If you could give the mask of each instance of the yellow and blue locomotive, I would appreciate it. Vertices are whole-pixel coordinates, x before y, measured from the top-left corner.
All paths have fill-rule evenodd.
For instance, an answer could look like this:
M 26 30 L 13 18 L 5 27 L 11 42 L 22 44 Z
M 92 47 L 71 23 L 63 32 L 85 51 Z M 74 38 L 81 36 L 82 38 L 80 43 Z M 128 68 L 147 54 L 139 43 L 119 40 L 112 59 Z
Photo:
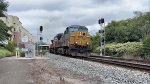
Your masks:
M 55 53 L 61 54 L 74 56 L 78 56 L 89 57 L 91 52 L 91 43 L 90 36 L 88 32 L 88 30 L 85 26 L 73 25 L 68 27 L 67 27 L 64 33 L 58 34 L 54 37 L 54 40 L 52 40 L 52 43 L 50 47 L 50 52 Z

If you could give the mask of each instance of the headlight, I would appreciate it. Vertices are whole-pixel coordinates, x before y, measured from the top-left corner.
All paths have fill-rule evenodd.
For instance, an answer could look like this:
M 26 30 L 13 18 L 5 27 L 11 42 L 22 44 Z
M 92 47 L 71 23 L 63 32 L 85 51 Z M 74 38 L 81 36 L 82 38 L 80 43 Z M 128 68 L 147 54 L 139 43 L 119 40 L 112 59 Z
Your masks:
M 79 42 L 74 42 L 77 44 Z
M 89 44 L 88 41 L 87 44 Z

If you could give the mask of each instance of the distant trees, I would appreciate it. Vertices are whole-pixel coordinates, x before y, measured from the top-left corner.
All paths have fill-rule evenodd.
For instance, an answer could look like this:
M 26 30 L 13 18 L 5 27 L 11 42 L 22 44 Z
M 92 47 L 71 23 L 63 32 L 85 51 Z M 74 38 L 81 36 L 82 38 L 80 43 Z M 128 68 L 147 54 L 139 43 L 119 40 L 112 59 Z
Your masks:
M 135 13 L 136 16 L 132 18 L 125 20 L 117 21 L 113 21 L 110 23 L 105 27 L 106 43 L 108 46 L 106 48 L 106 55 L 115 55 L 113 51 L 118 52 L 127 50 L 127 52 L 126 53 L 122 52 L 125 54 L 129 52 L 130 51 L 130 55 L 133 55 L 135 52 L 137 54 L 135 55 L 140 55 L 142 57 L 149 58 L 150 60 L 150 12 L 146 13 L 139 12 Z M 93 52 L 100 52 L 99 49 L 99 34 L 97 33 L 96 35 L 92 36 L 91 35 L 92 43 L 92 48 Z M 127 44 L 131 44 L 129 48 L 127 45 Z M 136 51 L 136 50 L 140 50 L 141 51 Z M 132 43 L 133 41 L 133 45 Z M 131 53 L 134 53 L 132 54 Z
M 93 52 L 96 52 L 96 49 L 99 45 L 100 44 L 99 39 L 99 33 L 95 34 L 97 35 L 91 36 L 92 43 L 91 41 L 92 46 L 93 47 L 91 47 Z
M 144 37 L 148 35 L 149 33 L 150 35 L 150 13 L 146 13 L 142 15 L 134 18 L 132 19 L 123 20 L 119 21 L 113 21 L 107 25 L 105 29 L 106 29 L 106 42 L 110 42 L 108 43 L 115 42 L 121 43 L 128 42 L 143 41 Z

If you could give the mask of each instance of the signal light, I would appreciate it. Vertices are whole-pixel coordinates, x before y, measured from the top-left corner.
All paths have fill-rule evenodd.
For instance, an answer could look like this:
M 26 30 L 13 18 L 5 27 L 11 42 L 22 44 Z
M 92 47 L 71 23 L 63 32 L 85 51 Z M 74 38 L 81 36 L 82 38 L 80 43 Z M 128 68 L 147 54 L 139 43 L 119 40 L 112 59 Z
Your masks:
M 40 26 L 40 32 L 44 31 L 43 30 L 43 26 Z
M 104 33 L 104 30 L 99 30 L 99 33 Z
M 104 18 L 101 18 L 101 23 L 104 23 Z
M 40 37 L 40 40 L 43 40 L 43 37 Z
M 100 18 L 102 19 L 99 19 L 98 23 L 101 24 L 105 23 L 104 18 Z
M 101 40 L 102 45 L 104 45 L 105 40 L 104 39 L 103 37 Z
M 100 20 L 99 18 L 98 23 L 101 24 L 101 19 Z

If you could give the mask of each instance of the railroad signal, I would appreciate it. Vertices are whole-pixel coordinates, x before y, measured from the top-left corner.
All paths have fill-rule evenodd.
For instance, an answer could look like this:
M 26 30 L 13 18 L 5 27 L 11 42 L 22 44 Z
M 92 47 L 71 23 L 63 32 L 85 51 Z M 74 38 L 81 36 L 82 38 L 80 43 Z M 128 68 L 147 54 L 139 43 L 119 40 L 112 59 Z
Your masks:
M 105 41 L 104 38 L 101 38 L 101 43 L 103 46 Z
M 40 32 L 42 33 L 43 30 L 43 26 L 40 26 Z
M 102 19 L 101 17 L 101 23 L 104 23 L 105 22 L 103 17 Z
M 43 39 L 43 37 L 40 37 L 41 42 Z
M 105 30 L 104 25 L 105 27 L 105 22 L 104 18 L 102 18 L 98 20 L 98 22 L 101 27 L 101 29 L 99 31 L 100 35 L 99 40 L 100 38 L 100 43 L 99 41 L 100 44 L 100 48 L 101 46 L 100 51 L 101 51 L 100 56 L 105 56 Z
M 101 24 L 105 23 L 104 18 L 100 18 L 102 19 L 99 19 L 98 23 Z
M 99 30 L 99 33 L 104 33 L 104 30 Z

